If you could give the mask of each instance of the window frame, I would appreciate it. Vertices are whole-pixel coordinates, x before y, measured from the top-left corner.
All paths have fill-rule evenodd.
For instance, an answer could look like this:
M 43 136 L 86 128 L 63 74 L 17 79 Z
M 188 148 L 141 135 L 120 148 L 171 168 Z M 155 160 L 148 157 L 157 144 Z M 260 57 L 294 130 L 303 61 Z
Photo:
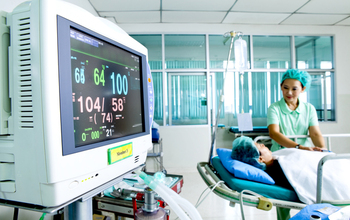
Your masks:
M 212 117 L 216 117 L 215 113 L 217 109 L 213 110 L 214 114 L 209 113 L 211 112 L 210 106 L 211 106 L 213 102 L 209 84 L 211 79 L 211 74 L 217 72 L 225 72 L 225 68 L 210 68 L 210 54 L 209 36 L 223 36 L 222 34 L 196 33 L 166 34 L 168 33 L 154 33 L 154 35 L 161 35 L 162 51 L 162 69 L 151 69 L 151 72 L 161 72 L 163 80 L 163 126 L 167 125 L 167 119 L 169 118 L 168 103 L 168 73 L 194 73 L 198 72 L 202 73 L 204 72 L 207 78 L 207 99 L 208 125 L 214 125 L 215 121 Z M 165 35 L 205 35 L 205 56 L 206 68 L 198 69 L 166 69 L 165 62 Z M 271 34 L 267 35 L 255 34 L 243 35 L 248 36 L 249 42 L 247 42 L 249 45 L 248 57 L 250 65 L 245 72 L 285 72 L 287 68 L 275 68 L 271 69 L 263 68 L 254 68 L 254 49 L 253 44 L 254 40 L 254 36 L 270 36 L 274 37 L 279 36 L 290 37 L 290 59 L 290 67 L 295 69 L 297 65 L 296 58 L 295 37 L 322 37 L 324 36 L 331 37 L 332 61 L 332 69 L 300 69 L 307 71 L 312 75 L 316 73 L 328 72 L 332 72 L 333 76 L 332 100 L 334 108 L 330 110 L 334 111 L 334 120 L 329 121 L 327 117 L 327 100 L 324 100 L 324 105 L 323 105 L 325 120 L 319 119 L 319 123 L 335 122 L 337 121 L 336 96 L 336 73 L 334 53 L 335 54 L 334 48 L 335 40 L 334 35 L 322 34 L 305 34 L 291 35 Z M 238 72 L 233 68 L 228 68 L 227 72 Z M 327 86 L 324 87 L 325 94 L 327 94 Z M 227 45 L 227 52 L 229 49 L 229 45 Z M 151 34 L 143 34 L 145 35 L 153 35 Z M 141 34 L 134 34 L 137 35 L 143 35 Z M 234 40 L 238 39 L 237 36 Z M 220 98 L 219 96 L 214 98 Z

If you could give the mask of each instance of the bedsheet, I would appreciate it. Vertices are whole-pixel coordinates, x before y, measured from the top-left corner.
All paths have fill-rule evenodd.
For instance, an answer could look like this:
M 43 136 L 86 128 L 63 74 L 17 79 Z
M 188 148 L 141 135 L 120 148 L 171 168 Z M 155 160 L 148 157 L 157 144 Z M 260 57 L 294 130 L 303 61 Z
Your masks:
M 312 204 L 316 202 L 317 170 L 318 162 L 325 156 L 332 153 L 307 151 L 295 149 L 284 149 L 273 152 L 273 156 L 275 156 L 279 162 L 282 169 L 286 177 L 293 187 L 299 198 L 303 202 L 307 204 Z M 323 168 L 322 200 L 350 200 L 350 177 L 349 172 L 350 164 L 350 160 L 344 159 L 332 160 L 326 162 Z

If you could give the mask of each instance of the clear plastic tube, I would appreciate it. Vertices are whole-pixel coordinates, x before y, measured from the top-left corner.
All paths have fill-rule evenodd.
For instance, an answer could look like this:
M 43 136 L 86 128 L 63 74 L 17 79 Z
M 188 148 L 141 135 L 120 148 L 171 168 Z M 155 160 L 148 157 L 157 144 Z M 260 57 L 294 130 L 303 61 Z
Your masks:
M 191 219 L 187 216 L 189 215 L 193 220 L 202 220 L 201 216 L 200 215 L 197 210 L 191 203 L 184 199 L 168 187 L 166 186 L 162 183 L 154 180 L 154 178 L 144 173 L 145 172 L 136 171 L 136 172 L 152 190 L 153 190 L 167 203 L 178 216 L 181 220 L 189 220 Z M 183 211 L 185 210 L 188 214 L 188 215 Z
M 166 187 L 165 190 L 177 203 L 178 204 L 184 209 L 191 218 L 191 219 L 196 220 L 200 220 L 202 219 L 196 208 L 195 209 L 194 205 L 187 200 L 178 195 L 178 194 L 168 187 Z

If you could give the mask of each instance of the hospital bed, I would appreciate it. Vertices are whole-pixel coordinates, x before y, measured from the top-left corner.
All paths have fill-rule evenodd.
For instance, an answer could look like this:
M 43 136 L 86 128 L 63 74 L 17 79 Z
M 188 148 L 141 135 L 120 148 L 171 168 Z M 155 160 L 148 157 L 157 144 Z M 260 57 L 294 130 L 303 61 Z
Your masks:
M 270 185 L 238 178 L 228 172 L 222 164 L 218 156 L 214 156 L 209 162 L 201 162 L 197 164 L 197 169 L 200 175 L 208 187 L 212 188 L 213 192 L 220 197 L 229 201 L 232 207 L 236 203 L 240 203 L 244 205 L 252 206 L 266 211 L 270 210 L 273 206 L 300 210 L 307 206 L 307 205 L 301 202 L 294 191 L 275 185 Z M 317 203 L 329 203 L 335 206 L 346 206 L 350 205 L 350 200 L 342 201 L 328 201 L 322 200 L 322 173 L 325 162 L 329 160 L 340 159 L 350 159 L 350 154 L 342 154 L 338 155 L 330 155 L 326 156 L 319 162 L 317 174 Z M 331 134 L 327 135 L 323 135 L 326 140 L 327 146 L 330 151 L 331 148 L 331 138 L 338 137 L 350 137 L 350 134 Z M 267 136 L 258 136 L 253 140 L 257 142 L 271 138 Z M 287 136 L 292 139 L 305 138 L 310 138 L 306 135 L 301 135 L 297 136 Z M 243 194 L 247 189 L 250 194 Z
M 244 131 L 244 133 L 241 131 L 240 131 L 238 126 L 232 126 L 227 130 L 231 133 L 236 137 L 238 137 L 242 135 L 242 134 L 246 136 L 252 137 L 263 136 L 268 135 L 268 128 L 265 126 L 253 126 L 253 130 L 249 131 Z

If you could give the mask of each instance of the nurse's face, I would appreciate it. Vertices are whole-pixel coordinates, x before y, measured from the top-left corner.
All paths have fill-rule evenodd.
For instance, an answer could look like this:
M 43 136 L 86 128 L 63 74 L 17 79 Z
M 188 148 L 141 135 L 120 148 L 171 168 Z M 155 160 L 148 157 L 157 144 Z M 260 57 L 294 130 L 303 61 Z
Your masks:
M 295 79 L 288 79 L 284 80 L 281 86 L 281 88 L 283 95 L 284 98 L 287 103 L 297 103 L 299 95 L 305 90 L 305 86 L 303 89 L 301 82 Z
M 273 158 L 272 153 L 264 144 L 260 144 L 256 142 L 254 142 L 259 151 L 260 155 L 259 160 L 260 162 L 264 162 L 267 166 L 271 164 L 273 162 Z

